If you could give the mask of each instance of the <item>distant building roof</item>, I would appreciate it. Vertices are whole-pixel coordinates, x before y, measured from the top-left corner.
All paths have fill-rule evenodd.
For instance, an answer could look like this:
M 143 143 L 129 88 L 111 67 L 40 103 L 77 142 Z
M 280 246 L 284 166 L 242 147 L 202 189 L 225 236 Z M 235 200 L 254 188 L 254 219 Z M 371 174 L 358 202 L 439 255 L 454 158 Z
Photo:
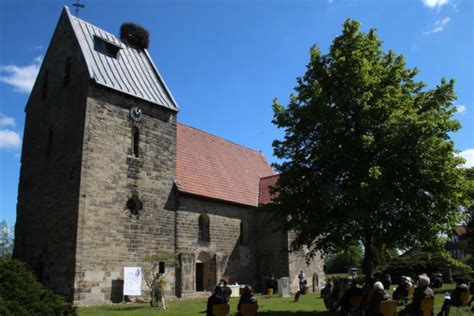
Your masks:
M 179 191 L 195 195 L 236 203 L 252 206 L 257 206 L 259 202 L 260 179 L 274 175 L 275 173 L 262 153 L 231 142 L 192 127 L 177 123 L 177 137 L 176 184 Z
M 259 204 L 262 205 L 270 203 L 275 196 L 271 192 L 271 187 L 276 184 L 278 179 L 279 175 L 270 175 L 272 176 L 265 177 L 260 179 L 259 194 Z
M 64 11 L 68 16 L 85 58 L 91 79 L 99 84 L 107 87 L 176 111 L 178 111 L 178 106 L 172 95 L 154 64 L 146 49 L 143 50 L 134 48 L 121 40 L 112 34 L 105 31 L 70 14 L 69 9 L 65 6 Z M 113 50 L 119 51 L 115 57 L 105 54 L 98 49 L 101 45 L 109 47 Z

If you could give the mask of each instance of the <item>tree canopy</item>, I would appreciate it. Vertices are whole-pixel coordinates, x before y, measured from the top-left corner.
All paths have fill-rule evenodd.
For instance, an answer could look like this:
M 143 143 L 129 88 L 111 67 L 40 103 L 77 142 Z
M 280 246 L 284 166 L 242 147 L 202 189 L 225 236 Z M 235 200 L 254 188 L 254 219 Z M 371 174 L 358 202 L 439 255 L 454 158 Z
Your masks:
M 404 57 L 391 51 L 384 52 L 374 29 L 365 34 L 360 29 L 360 22 L 345 20 L 342 33 L 334 39 L 328 53 L 324 55 L 316 45 L 310 49 L 310 60 L 304 76 L 297 79 L 296 94 L 290 96 L 289 104 L 285 106 L 274 100 L 274 124 L 284 130 L 284 138 L 273 142 L 274 152 L 281 162 L 274 165 L 280 175 L 274 190 L 276 198 L 268 207 L 282 228 L 294 231 L 297 236 L 292 245 L 295 250 L 306 245 L 314 255 L 318 249 L 329 253 L 361 243 L 364 247 L 363 272 L 369 276 L 373 268 L 373 249 L 403 249 L 422 244 L 443 231 L 448 232 L 460 218 L 460 206 L 464 201 L 465 183 L 461 166 L 463 159 L 457 156 L 449 134 L 460 128 L 460 123 L 452 118 L 456 110 L 452 103 L 455 99 L 454 80 L 442 79 L 434 89 L 427 89 L 425 83 L 415 80 L 418 71 L 407 67 Z

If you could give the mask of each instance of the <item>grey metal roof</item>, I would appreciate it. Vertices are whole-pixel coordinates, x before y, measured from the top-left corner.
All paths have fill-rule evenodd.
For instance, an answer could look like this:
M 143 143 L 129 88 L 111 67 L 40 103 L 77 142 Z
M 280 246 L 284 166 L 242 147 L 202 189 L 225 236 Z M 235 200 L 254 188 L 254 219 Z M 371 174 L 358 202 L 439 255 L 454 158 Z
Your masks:
M 128 45 L 112 34 L 101 29 L 70 14 L 69 9 L 65 7 L 66 11 L 78 40 L 87 64 L 90 76 L 94 80 L 99 84 L 141 99 L 163 106 L 172 110 L 178 111 L 178 106 L 147 51 L 134 48 Z M 100 52 L 94 48 L 94 36 L 121 48 L 116 58 Z

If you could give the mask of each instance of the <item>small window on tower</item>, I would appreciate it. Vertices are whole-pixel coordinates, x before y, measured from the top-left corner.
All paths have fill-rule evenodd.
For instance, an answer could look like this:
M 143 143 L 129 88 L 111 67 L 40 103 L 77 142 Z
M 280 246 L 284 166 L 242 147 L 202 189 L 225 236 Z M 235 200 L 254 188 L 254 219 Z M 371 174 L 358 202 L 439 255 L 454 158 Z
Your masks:
M 140 137 L 139 128 L 137 127 L 133 127 L 132 144 L 133 151 L 133 155 L 136 157 L 139 157 L 139 141 Z
M 43 76 L 43 81 L 41 95 L 41 100 L 45 100 L 47 97 L 48 87 L 48 83 L 49 71 L 47 70 L 45 70 L 45 72 Z
M 94 49 L 97 51 L 110 57 L 117 58 L 119 51 L 122 48 L 102 38 L 95 36 L 94 37 Z
M 68 86 L 70 81 L 71 67 L 71 57 L 67 57 L 65 64 L 65 68 L 64 79 L 63 86 L 66 87 Z

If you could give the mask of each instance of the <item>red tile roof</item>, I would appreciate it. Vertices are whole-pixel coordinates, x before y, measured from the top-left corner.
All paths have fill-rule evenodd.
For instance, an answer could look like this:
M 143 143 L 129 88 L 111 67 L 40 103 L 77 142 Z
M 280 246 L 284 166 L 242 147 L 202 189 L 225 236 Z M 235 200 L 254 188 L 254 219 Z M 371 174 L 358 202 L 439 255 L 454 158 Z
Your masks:
M 253 206 L 258 206 L 260 178 L 271 176 L 275 174 L 262 153 L 231 142 L 189 126 L 177 123 L 177 130 L 176 184 L 179 191 L 200 196 Z
M 271 186 L 275 185 L 278 179 L 278 175 L 273 175 L 268 177 L 262 178 L 260 179 L 259 194 L 259 203 L 260 205 L 267 204 L 271 202 L 274 195 L 270 193 L 270 190 Z

